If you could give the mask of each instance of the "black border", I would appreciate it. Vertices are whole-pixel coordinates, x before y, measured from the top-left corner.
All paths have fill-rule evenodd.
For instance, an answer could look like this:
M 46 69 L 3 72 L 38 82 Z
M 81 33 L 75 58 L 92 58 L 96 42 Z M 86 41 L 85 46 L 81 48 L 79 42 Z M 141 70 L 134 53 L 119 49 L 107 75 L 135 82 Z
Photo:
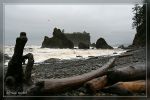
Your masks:
M 3 43 L 3 30 L 4 32 L 3 27 L 4 29 L 3 24 L 3 5 L 6 3 L 19 3 L 17 4 L 21 3 L 34 4 L 40 3 L 38 4 L 44 3 L 42 4 L 47 3 L 70 3 L 68 4 L 77 3 L 86 3 L 84 4 L 91 3 L 107 3 L 105 4 L 110 3 L 133 3 L 133 4 L 137 3 L 141 3 L 142 0 L 4 0 L 0 0 L 0 46 L 2 49 Z M 130 100 L 130 98 L 135 100 L 146 100 L 146 98 L 140 97 L 141 98 L 135 97 L 129 97 L 131 98 L 125 97 L 110 97 L 112 98 L 108 97 L 33 97 L 35 98 L 27 97 L 16 97 L 18 98 L 12 97 L 6 97 L 2 99 L 9 100 L 23 100 L 21 99 L 30 100 L 35 100 L 33 99 L 38 100 L 36 99 L 43 100 L 52 100 L 50 99 L 67 100 L 65 99 L 70 100 L 77 100 L 77 99 L 81 100 L 85 99 L 90 100 L 110 100 L 108 99 L 115 100 Z M 150 47 L 149 43 L 150 39 L 149 32 L 150 34 L 150 8 L 149 10 L 150 6 L 150 1 L 148 0 L 147 0 L 149 3 L 147 5 L 147 9 L 148 7 L 147 12 L 148 12 L 147 15 L 147 76 L 149 80 L 150 78 L 150 69 L 149 64 L 150 66 L 150 60 L 149 62 L 150 57 L 149 50 L 150 52 Z M 3 94 L 2 90 L 3 91 L 2 87 L 3 89 L 3 84 L 1 80 L 3 80 L 3 70 L 0 70 L 0 95 L 4 95 Z M 148 94 L 147 95 L 150 100 L 149 96 L 150 98 L 150 91 L 149 93 L 150 88 L 148 85 L 147 90 L 148 90 Z M 149 81 L 148 84 L 150 84 Z M 1 67 L 0 69 L 2 69 Z

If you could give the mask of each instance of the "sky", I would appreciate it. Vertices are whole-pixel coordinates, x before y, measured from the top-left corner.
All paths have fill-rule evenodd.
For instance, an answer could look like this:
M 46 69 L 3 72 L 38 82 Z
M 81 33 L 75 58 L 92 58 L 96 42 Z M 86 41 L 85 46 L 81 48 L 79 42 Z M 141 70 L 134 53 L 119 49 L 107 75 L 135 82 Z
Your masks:
M 103 4 L 81 5 L 82 4 L 74 5 L 66 4 L 54 5 L 18 5 L 12 4 L 10 5 L 5 5 L 5 15 L 4 19 L 5 23 L 5 37 L 4 35 L 5 41 L 5 45 L 14 45 L 15 43 L 15 39 L 19 36 L 20 32 L 26 32 L 27 34 L 28 40 L 27 45 L 41 45 L 45 35 L 46 36 L 52 37 L 53 30 L 55 27 L 66 30 L 65 31 L 65 33 L 80 32 L 86 31 L 86 32 L 90 33 L 91 39 L 91 43 L 95 43 L 98 38 L 103 37 L 106 41 L 109 44 L 113 46 L 115 45 L 126 44 L 131 44 L 136 33 L 135 29 L 132 29 L 132 25 L 133 21 L 132 19 L 133 15 L 132 8 L 135 6 L 132 4 Z

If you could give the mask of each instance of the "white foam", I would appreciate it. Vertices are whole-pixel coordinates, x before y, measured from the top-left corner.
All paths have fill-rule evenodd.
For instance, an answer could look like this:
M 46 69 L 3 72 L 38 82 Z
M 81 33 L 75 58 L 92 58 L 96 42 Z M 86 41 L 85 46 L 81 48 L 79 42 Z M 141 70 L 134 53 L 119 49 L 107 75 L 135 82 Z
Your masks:
M 28 53 L 32 53 L 34 56 L 35 63 L 39 63 L 44 61 L 50 58 L 66 59 L 74 59 L 78 57 L 76 56 L 80 56 L 80 58 L 88 58 L 88 56 L 107 56 L 118 55 L 124 52 L 125 52 L 125 50 L 119 49 L 111 49 L 113 50 L 107 49 L 89 49 L 85 50 L 81 49 L 60 49 L 44 48 L 40 48 L 40 46 L 26 46 L 24 50 L 24 55 Z M 14 51 L 14 47 L 12 46 L 5 46 L 5 54 L 6 54 L 11 57 L 12 57 Z M 6 66 L 8 63 L 8 61 L 6 61 L 5 64 Z M 114 52 L 118 54 L 113 54 Z

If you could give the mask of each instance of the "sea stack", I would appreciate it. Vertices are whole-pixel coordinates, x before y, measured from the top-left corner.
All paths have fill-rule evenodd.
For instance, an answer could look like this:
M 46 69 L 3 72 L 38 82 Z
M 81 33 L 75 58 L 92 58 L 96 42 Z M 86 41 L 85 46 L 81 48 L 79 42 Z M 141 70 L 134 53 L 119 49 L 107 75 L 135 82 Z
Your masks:
M 89 49 L 89 44 L 86 44 L 81 42 L 78 44 L 78 48 L 81 49 Z
M 102 49 L 112 49 L 114 48 L 107 44 L 107 43 L 104 38 L 99 38 L 96 43 L 96 48 L 99 49 L 99 48 Z
M 74 48 L 74 45 L 72 41 L 71 41 L 67 38 L 66 37 L 63 32 L 60 31 L 62 30 L 55 28 L 54 27 L 53 35 L 54 36 L 50 38 L 46 36 L 44 37 L 44 41 L 42 42 L 42 46 L 40 47 L 45 48 Z

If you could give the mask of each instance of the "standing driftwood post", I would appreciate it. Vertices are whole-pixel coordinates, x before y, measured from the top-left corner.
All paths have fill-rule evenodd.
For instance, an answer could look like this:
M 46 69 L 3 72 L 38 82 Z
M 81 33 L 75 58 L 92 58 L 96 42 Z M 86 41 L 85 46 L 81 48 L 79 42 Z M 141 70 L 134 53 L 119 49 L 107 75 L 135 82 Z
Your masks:
M 16 87 L 20 87 L 21 90 L 20 91 L 22 90 L 23 76 L 22 62 L 23 50 L 25 45 L 27 41 L 26 33 L 25 32 L 21 32 L 20 35 L 21 36 L 16 39 L 16 44 L 14 49 L 14 53 L 11 60 L 9 61 L 8 66 L 7 72 L 5 78 L 5 85 L 9 87 L 13 87 L 12 86 L 16 88 Z
M 19 37 L 16 40 L 16 44 L 14 49 L 14 53 L 11 60 L 10 60 L 8 64 L 8 68 L 5 76 L 5 87 L 7 87 L 7 88 L 15 90 L 16 92 L 21 91 L 23 91 L 23 84 L 24 82 L 29 84 L 31 81 L 31 73 L 34 62 L 33 54 L 29 53 L 24 56 L 23 55 L 23 51 L 26 43 L 28 39 L 27 40 L 26 34 L 25 32 L 21 32 Z M 23 72 L 22 64 L 27 58 L 28 60 L 28 62 L 26 67 L 25 74 Z

